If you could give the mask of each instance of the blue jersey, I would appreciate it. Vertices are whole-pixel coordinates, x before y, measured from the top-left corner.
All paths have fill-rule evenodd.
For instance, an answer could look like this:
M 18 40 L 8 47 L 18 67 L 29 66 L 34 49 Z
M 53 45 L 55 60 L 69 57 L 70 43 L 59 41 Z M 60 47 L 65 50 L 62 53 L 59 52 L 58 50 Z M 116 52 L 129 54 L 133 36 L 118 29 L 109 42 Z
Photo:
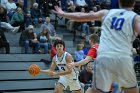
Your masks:
M 98 55 L 104 53 L 112 53 L 123 54 L 121 53 L 130 55 L 132 54 L 131 49 L 132 51 L 132 43 L 134 39 L 135 36 L 136 38 L 136 33 L 134 33 L 133 22 L 134 24 L 134 19 L 136 15 L 137 14 L 132 11 L 129 11 L 125 9 L 111 9 L 105 17 L 104 17 L 101 29 L 102 31 L 101 30 L 100 44 L 98 50 Z

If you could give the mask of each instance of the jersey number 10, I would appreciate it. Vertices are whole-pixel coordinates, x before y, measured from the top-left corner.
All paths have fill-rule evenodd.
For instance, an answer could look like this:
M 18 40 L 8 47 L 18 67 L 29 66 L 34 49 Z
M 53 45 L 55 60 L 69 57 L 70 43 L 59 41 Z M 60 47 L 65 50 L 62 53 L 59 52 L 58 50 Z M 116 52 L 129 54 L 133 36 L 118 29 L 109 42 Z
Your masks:
M 122 29 L 123 25 L 123 24 L 125 20 L 126 19 L 122 18 L 113 17 L 112 20 L 111 25 L 111 29 L 120 30 Z

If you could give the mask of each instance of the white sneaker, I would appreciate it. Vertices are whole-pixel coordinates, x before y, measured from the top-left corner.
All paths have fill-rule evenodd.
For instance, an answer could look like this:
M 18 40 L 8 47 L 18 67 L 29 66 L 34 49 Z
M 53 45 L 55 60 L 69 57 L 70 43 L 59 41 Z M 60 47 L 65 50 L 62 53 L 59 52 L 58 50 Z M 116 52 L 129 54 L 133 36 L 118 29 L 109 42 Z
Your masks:
M 15 33 L 19 30 L 20 26 L 16 27 L 15 26 L 12 32 Z

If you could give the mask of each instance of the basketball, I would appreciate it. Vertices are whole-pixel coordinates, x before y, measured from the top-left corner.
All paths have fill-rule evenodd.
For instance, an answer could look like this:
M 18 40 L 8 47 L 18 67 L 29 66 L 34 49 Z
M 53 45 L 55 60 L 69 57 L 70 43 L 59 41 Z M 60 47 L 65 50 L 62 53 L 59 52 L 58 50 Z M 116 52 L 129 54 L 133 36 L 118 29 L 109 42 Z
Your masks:
M 31 64 L 28 69 L 29 74 L 33 76 L 37 76 L 40 72 L 40 67 L 39 66 L 35 64 Z

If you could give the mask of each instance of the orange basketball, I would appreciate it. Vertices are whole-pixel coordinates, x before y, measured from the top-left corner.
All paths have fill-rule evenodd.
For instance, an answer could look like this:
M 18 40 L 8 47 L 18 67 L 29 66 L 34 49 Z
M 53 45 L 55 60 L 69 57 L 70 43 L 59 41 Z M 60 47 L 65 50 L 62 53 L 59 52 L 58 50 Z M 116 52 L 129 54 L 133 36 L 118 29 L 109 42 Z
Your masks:
M 39 66 L 35 64 L 31 64 L 28 69 L 29 73 L 33 76 L 37 76 L 40 72 L 40 67 Z

